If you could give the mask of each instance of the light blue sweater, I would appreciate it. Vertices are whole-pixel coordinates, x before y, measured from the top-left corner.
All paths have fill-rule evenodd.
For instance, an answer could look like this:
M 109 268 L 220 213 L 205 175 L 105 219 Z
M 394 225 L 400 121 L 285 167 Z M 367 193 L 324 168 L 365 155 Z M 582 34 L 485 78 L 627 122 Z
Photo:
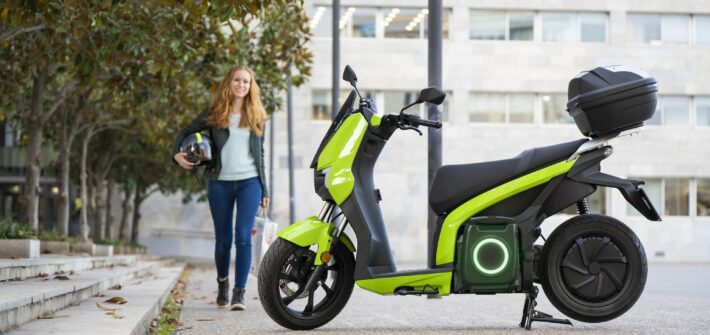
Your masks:
M 255 161 L 249 146 L 250 132 L 249 128 L 239 128 L 240 116 L 236 115 L 230 115 L 229 136 L 228 140 L 222 148 L 221 155 L 222 168 L 219 175 L 218 180 L 223 180 L 234 181 L 247 179 L 258 176 L 258 172 L 256 166 Z

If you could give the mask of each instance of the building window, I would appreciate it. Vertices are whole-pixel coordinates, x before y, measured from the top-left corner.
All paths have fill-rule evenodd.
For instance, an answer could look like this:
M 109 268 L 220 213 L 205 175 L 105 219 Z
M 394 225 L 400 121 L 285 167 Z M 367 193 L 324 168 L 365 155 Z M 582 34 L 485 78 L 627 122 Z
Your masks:
M 696 115 L 696 121 L 698 126 L 710 126 L 710 97 L 695 97 Z
M 579 13 L 557 12 L 541 12 L 542 20 L 542 41 L 565 42 L 573 42 L 577 41 L 586 42 L 606 42 L 606 37 L 607 13 Z
M 327 90 L 312 90 L 311 116 L 311 120 L 331 120 L 331 92 Z
M 384 38 L 397 38 L 420 39 L 427 38 L 428 30 L 427 24 L 429 12 L 427 8 L 383 8 L 384 19 L 382 23 L 384 30 Z M 442 12 L 442 38 L 447 39 L 449 35 L 449 27 L 450 9 L 444 9 Z
M 412 91 L 383 91 L 384 100 L 383 100 L 384 104 L 381 109 L 383 114 L 392 114 L 397 113 L 404 107 L 412 103 L 416 100 L 418 96 L 418 92 Z M 415 113 L 414 109 L 420 113 L 415 106 L 411 108 L 414 110 L 408 110 L 409 113 Z
M 475 122 L 498 123 L 533 123 L 533 117 L 535 94 L 527 94 L 513 93 L 509 94 L 501 93 L 471 93 L 469 96 L 469 122 Z
M 663 43 L 668 44 L 689 44 L 689 39 L 690 15 L 663 15 L 661 19 L 661 35 Z
M 665 203 L 664 214 L 671 216 L 689 216 L 689 178 L 664 178 L 664 187 Z
M 695 43 L 698 45 L 710 45 L 710 15 L 695 15 L 693 19 L 695 27 L 694 32 L 695 30 Z
M 498 11 L 476 10 L 470 10 L 470 16 L 469 35 L 471 39 L 480 40 L 533 40 L 534 18 L 534 12 L 512 12 Z
M 642 180 L 646 183 L 641 186 L 648 197 L 651 203 L 657 211 L 659 213 L 663 213 L 663 189 L 662 180 L 659 178 L 629 178 L 632 179 L 637 179 Z M 637 216 L 641 214 L 631 205 L 627 203 L 627 214 Z
M 710 179 L 697 179 L 697 202 L 696 204 L 697 216 L 703 216 L 705 217 L 710 216 Z
M 318 6 L 308 11 L 308 15 L 310 18 L 309 24 L 312 32 L 314 36 L 321 37 L 332 37 L 332 7 Z
M 543 94 L 541 97 L 544 123 L 555 124 L 573 124 L 574 120 L 566 110 L 567 102 L 567 94 Z
M 356 7 L 350 7 L 341 14 L 341 18 L 339 22 L 339 26 L 342 37 L 350 37 L 373 38 L 376 36 L 376 8 Z
M 627 15 L 627 41 L 637 43 L 643 43 L 660 45 L 661 44 L 689 44 L 690 15 L 631 14 Z
M 686 96 L 664 96 L 662 99 L 662 107 L 663 125 L 683 126 L 687 126 L 689 122 L 690 98 Z

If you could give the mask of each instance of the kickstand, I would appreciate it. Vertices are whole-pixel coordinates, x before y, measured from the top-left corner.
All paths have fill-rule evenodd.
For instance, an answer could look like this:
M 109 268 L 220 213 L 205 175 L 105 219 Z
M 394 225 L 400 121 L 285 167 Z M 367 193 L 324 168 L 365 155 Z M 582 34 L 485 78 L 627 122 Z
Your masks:
M 536 311 L 535 308 L 537 305 L 536 299 L 539 291 L 538 287 L 534 286 L 532 291 L 527 293 L 524 305 L 523 312 L 523 316 L 521 322 L 519 326 L 526 329 L 526 330 L 530 330 L 533 321 L 546 322 L 551 323 L 566 324 L 572 326 L 572 323 L 567 319 L 560 319 L 554 318 L 550 315 L 542 312 Z

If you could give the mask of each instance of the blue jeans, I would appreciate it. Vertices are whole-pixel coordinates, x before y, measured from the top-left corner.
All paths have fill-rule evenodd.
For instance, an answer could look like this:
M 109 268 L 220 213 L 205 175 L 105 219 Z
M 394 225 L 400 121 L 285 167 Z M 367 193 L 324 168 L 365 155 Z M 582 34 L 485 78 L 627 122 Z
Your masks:
M 250 266 L 252 253 L 251 234 L 255 217 L 257 213 L 262 195 L 261 183 L 258 177 L 248 179 L 233 181 L 210 180 L 208 184 L 208 199 L 214 225 L 216 241 L 215 246 L 215 261 L 219 278 L 225 278 L 229 276 L 229 272 L 232 243 L 235 239 L 236 248 L 235 287 L 245 288 Z M 235 201 L 237 206 L 236 223 L 233 231 L 232 224 Z M 236 238 L 233 239 L 233 232 Z

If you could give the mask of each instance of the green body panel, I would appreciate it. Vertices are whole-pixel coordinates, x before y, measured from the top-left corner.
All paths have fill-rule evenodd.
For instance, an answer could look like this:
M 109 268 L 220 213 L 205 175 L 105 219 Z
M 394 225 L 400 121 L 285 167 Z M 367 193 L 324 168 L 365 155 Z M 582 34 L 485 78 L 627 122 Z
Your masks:
M 439 292 L 438 295 L 442 296 L 449 295 L 452 277 L 452 272 L 442 272 L 438 273 L 407 275 L 359 280 L 356 282 L 360 287 L 369 291 L 383 295 L 393 294 L 396 288 L 406 286 L 411 287 L 418 290 L 437 288 Z
M 317 168 L 319 171 L 330 166 L 330 171 L 328 174 L 327 187 L 336 204 L 340 205 L 347 199 L 352 192 L 354 187 L 354 177 L 352 173 L 352 165 L 359 147 L 368 125 L 367 121 L 360 113 L 356 113 L 349 116 L 334 134 L 319 156 Z
M 375 114 L 371 116 L 370 122 L 371 126 L 380 126 L 382 118 L 380 115 Z
M 546 183 L 556 176 L 563 174 L 569 171 L 577 159 L 570 161 L 562 161 L 520 177 L 485 192 L 469 200 L 451 212 L 446 218 L 441 229 L 437 247 L 436 260 L 437 265 L 452 263 L 454 259 L 457 233 L 462 224 L 481 211 L 507 198 L 542 184 Z
M 317 248 L 316 258 L 314 262 L 315 266 L 323 264 L 320 258 L 322 253 L 330 249 L 332 241 L 331 235 L 333 227 L 331 224 L 321 221 L 316 216 L 312 216 L 300 221 L 296 222 L 276 234 L 282 238 L 302 247 L 307 247 L 316 244 Z M 355 252 L 355 247 L 347 235 L 341 234 L 339 239 L 351 252 Z

